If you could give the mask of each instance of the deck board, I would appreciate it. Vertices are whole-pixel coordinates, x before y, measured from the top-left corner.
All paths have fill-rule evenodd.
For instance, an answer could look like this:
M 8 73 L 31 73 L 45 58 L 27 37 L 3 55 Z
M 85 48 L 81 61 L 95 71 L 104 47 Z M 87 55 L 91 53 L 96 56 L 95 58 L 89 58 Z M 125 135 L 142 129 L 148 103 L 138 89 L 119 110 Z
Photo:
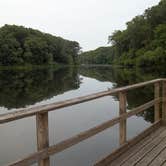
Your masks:
M 149 166 L 163 165 L 166 165 L 166 148 L 164 148 L 158 156 L 151 162 Z
M 122 166 L 134 166 L 138 164 L 136 163 L 138 163 L 144 158 L 159 144 L 166 138 L 166 130 L 165 130 L 156 137 L 149 143 L 147 144 L 141 149 L 136 153 L 134 153 L 134 155 L 123 163 Z M 142 143 L 144 142 L 142 141 L 141 141 Z M 134 146 L 133 148 L 135 148 Z
M 166 166 L 166 161 L 162 163 L 161 166 Z
M 157 145 L 150 151 L 149 150 L 147 154 L 146 152 L 146 155 L 138 161 L 137 161 L 135 165 L 140 166 L 146 166 L 150 164 L 154 159 L 159 158 L 161 154 L 160 154 L 166 147 L 166 138 L 162 139 L 164 140 L 160 140 L 162 141 Z
M 152 133 L 147 137 L 146 137 L 141 141 L 137 143 L 134 147 L 132 147 L 122 155 L 119 156 L 117 160 L 113 160 L 111 163 L 111 166 L 117 166 L 117 165 L 119 166 L 123 164 L 127 161 L 134 156 L 134 154 L 138 153 L 141 149 L 153 141 L 155 138 L 156 137 L 163 132 L 164 132 L 165 128 L 166 129 L 165 127 L 161 127 L 157 130 L 155 131 L 157 132 Z
M 126 152 L 122 154 L 112 161 L 111 159 L 109 163 L 108 161 L 106 165 L 103 166 L 166 166 L 166 126 L 161 126 L 160 128 L 153 132 L 133 146 L 129 148 Z

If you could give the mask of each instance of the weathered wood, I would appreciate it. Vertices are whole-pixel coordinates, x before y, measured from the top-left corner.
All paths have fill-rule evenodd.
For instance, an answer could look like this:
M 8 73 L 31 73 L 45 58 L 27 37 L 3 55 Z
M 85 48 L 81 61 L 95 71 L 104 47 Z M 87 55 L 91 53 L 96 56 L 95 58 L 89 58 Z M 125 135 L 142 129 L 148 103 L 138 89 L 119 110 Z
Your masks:
M 121 116 L 108 121 L 103 123 L 104 124 L 99 125 L 96 127 L 90 129 L 75 136 L 59 143 L 56 145 L 52 146 L 47 149 L 46 149 L 43 151 L 35 153 L 32 155 L 23 159 L 23 160 L 16 161 L 15 163 L 11 164 L 11 166 L 15 166 L 21 164 L 23 165 L 29 162 L 32 164 L 36 162 L 34 161 L 38 161 L 39 157 L 42 159 L 49 156 L 49 155 L 57 153 L 62 151 L 74 145 L 79 143 L 88 138 L 93 136 L 118 123 L 122 120 L 130 117 L 147 109 L 151 107 L 155 104 L 156 101 L 160 102 L 162 100 L 160 99 L 155 99 L 157 100 L 153 100 L 132 110 L 131 111 L 121 115 Z M 160 123 L 155 123 L 158 124 Z M 153 125 L 156 126 L 158 125 Z
M 150 107 L 154 106 L 155 103 L 160 103 L 161 102 L 161 98 L 160 98 L 150 101 L 149 102 L 135 108 L 125 114 L 121 115 L 120 117 L 124 119 L 124 118 L 128 118 L 141 112 L 145 110 L 150 108 Z
M 155 115 L 154 120 L 157 121 L 160 119 L 160 103 L 156 102 L 155 105 L 154 113 Z M 154 97 L 156 99 L 160 97 L 160 82 L 159 82 L 155 83 Z
M 166 129 L 164 126 L 163 126 L 159 127 L 159 128 L 154 131 L 156 132 L 152 132 L 147 136 L 139 141 L 136 145 L 132 146 L 128 149 L 127 148 L 126 152 L 119 156 L 118 157 L 118 158 L 112 161 L 111 160 L 111 164 L 110 162 L 111 166 L 117 166 L 117 165 L 119 166 L 123 164 L 123 163 L 131 158 L 143 148 L 148 144 L 151 142 L 160 134 Z
M 62 102 L 58 102 L 42 106 L 39 106 L 32 108 L 21 109 L 13 113 L 3 114 L 5 115 L 0 115 L 0 124 L 27 117 L 31 116 L 36 115 L 37 129 L 37 135 L 38 151 L 35 153 L 21 160 L 15 162 L 9 165 L 16 166 L 23 166 L 32 164 L 38 162 L 40 166 L 49 166 L 49 156 L 62 151 L 90 137 L 95 135 L 112 126 L 120 122 L 120 149 L 115 151 L 111 155 L 111 160 L 120 155 L 129 148 L 135 144 L 141 139 L 144 138 L 158 127 L 161 123 L 159 116 L 159 105 L 161 101 L 160 94 L 160 88 L 159 86 L 160 82 L 164 82 L 163 85 L 163 102 L 162 106 L 163 110 L 163 117 L 162 119 L 166 121 L 166 111 L 164 111 L 166 108 L 166 84 L 164 84 L 166 81 L 165 79 L 158 79 L 149 81 L 128 86 L 97 93 L 90 95 L 68 100 Z M 48 127 L 48 112 L 61 108 L 81 103 L 96 99 L 102 97 L 114 94 L 119 92 L 119 112 L 120 116 L 106 122 L 100 125 L 83 132 L 75 136 L 50 147 L 49 148 Z M 126 119 L 151 107 L 155 105 L 155 124 L 130 141 L 126 142 Z M 151 84 L 155 84 L 155 99 L 134 109 L 130 112 L 126 112 L 126 91 L 129 90 L 145 86 Z M 103 162 L 107 162 L 107 159 L 104 159 Z
M 119 124 L 119 144 L 121 145 L 125 143 L 126 141 L 126 119 L 122 119 Z M 119 92 L 119 113 L 120 117 L 121 115 L 126 113 L 126 92 Z
M 97 93 L 90 95 L 85 96 L 72 99 L 61 102 L 58 102 L 50 104 L 40 106 L 36 106 L 31 108 L 18 109 L 20 110 L 14 112 L 0 115 L 0 124 L 16 120 L 31 116 L 35 115 L 38 113 L 43 113 L 56 110 L 57 109 L 62 108 L 73 105 L 85 102 L 96 99 L 102 97 L 118 93 L 122 91 L 132 90 L 133 89 L 138 88 L 159 82 L 166 80 L 164 79 L 157 79 L 149 81 L 148 81 L 141 83 L 136 84 L 123 87 L 109 90 L 107 91 Z
M 151 135 L 147 135 L 146 139 L 150 139 L 150 141 L 140 140 L 140 142 L 129 149 L 127 151 L 128 155 L 125 153 L 124 153 L 119 157 L 118 157 L 113 161 L 106 165 L 109 166 L 146 166 L 150 164 L 159 154 L 160 157 L 160 151 L 166 146 L 164 142 L 166 142 L 166 128 L 164 125 L 164 130 L 161 130 L 161 132 L 159 127 L 159 129 L 154 131 Z M 141 148 L 137 145 L 141 145 L 141 147 L 143 143 L 145 145 Z M 159 130 L 160 132 L 157 131 Z M 156 166 L 158 166 L 157 164 Z
M 160 156 L 160 154 L 166 147 L 166 137 L 158 144 L 148 153 L 135 163 L 133 164 L 136 165 L 137 163 L 137 166 L 146 166 L 150 164 L 153 160 L 154 159 Z M 159 161 L 158 162 L 159 164 Z
M 162 81 L 164 82 L 161 84 L 163 84 L 162 89 L 162 116 L 163 124 L 165 124 L 166 126 L 166 81 Z
M 47 112 L 43 114 L 37 114 L 36 116 L 36 120 L 37 136 L 37 147 L 38 151 L 42 150 L 49 147 L 49 134 L 48 119 L 48 112 Z M 50 164 L 49 157 L 46 157 L 48 158 L 39 161 L 38 164 L 40 166 L 49 166 Z
M 133 166 L 137 164 L 138 162 L 139 164 L 139 161 L 143 158 L 149 153 L 159 144 L 166 138 L 166 131 L 163 132 L 156 137 L 152 142 L 148 144 L 134 155 L 134 156 L 122 164 L 124 166 L 129 166 L 127 165 Z
M 151 133 L 158 129 L 161 125 L 161 119 L 160 121 L 155 123 L 151 126 L 145 130 L 135 137 L 128 141 L 124 144 L 122 145 L 117 149 L 111 153 L 111 154 L 104 158 L 98 161 L 94 166 L 108 166 L 110 162 L 114 160 L 124 153 L 130 148 L 136 144 L 141 140 L 147 136 Z
M 162 166 L 166 166 L 166 160 L 160 165 Z

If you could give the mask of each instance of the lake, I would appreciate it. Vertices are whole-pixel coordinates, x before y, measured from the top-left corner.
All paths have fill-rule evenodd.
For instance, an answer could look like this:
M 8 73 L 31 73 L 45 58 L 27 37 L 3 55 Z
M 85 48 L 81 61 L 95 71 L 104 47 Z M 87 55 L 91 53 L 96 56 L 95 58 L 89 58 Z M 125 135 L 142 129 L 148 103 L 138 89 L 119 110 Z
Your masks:
M 77 97 L 127 85 L 162 77 L 166 77 L 166 70 L 162 69 L 148 69 L 144 70 L 136 68 L 131 69 L 119 68 L 115 68 L 108 66 L 101 66 L 99 67 L 91 66 L 78 67 L 80 68 L 69 67 L 57 69 L 51 68 L 27 70 L 15 70 L 11 69 L 7 70 L 0 70 L 0 114 L 14 111 L 18 108 L 32 107 L 36 105 L 41 105 L 55 102 Z M 56 144 L 59 142 L 104 122 L 118 116 L 119 108 L 118 97 L 116 95 L 101 98 L 88 102 L 60 109 L 49 113 L 49 129 L 50 145 Z M 119 146 L 119 126 L 115 124 L 115 126 L 72 147 L 51 157 L 51 165 L 66 166 L 90 166 L 110 153 Z M 0 165 L 2 166 L 8 163 L 16 160 L 36 151 L 36 132 L 35 117 L 31 117 L 0 125 Z M 151 125 L 154 113 L 152 108 L 136 116 L 131 117 L 127 121 L 127 138 L 129 139 L 136 135 Z M 153 97 L 153 86 L 147 86 L 149 87 L 139 88 L 137 91 L 133 90 L 127 94 L 127 109 L 128 111 L 137 106 L 151 100 Z

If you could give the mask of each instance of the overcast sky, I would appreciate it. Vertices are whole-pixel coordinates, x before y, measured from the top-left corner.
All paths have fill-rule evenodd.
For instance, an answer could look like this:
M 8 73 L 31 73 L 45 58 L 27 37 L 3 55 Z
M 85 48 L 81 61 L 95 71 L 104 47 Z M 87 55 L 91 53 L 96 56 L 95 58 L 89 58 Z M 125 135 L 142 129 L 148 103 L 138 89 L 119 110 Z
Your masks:
M 75 40 L 79 42 L 84 51 L 94 49 L 100 46 L 105 46 L 107 43 L 108 34 L 109 36 L 114 30 L 121 29 L 125 29 L 125 23 L 130 20 L 135 16 L 143 13 L 145 9 L 154 5 L 158 4 L 159 0 L 0 0 L 0 26 L 3 26 L 5 24 L 10 24 L 23 25 L 27 27 L 31 27 L 58 36 L 71 40 Z

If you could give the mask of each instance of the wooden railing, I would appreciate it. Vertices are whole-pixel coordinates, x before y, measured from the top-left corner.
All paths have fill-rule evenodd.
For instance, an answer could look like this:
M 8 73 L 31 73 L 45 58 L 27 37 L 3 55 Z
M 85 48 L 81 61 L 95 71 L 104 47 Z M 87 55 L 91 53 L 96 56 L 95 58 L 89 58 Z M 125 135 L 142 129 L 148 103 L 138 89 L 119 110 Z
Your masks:
M 38 162 L 39 166 L 50 166 L 49 156 L 55 154 L 64 150 L 90 137 L 95 135 L 112 126 L 118 123 L 120 124 L 120 130 L 119 136 L 120 140 L 119 141 L 121 146 L 127 142 L 126 135 L 126 119 L 132 116 L 144 111 L 149 108 L 154 106 L 155 118 L 155 123 L 161 122 L 160 113 L 160 104 L 162 101 L 162 120 L 165 124 L 166 116 L 166 79 L 156 79 L 153 80 L 136 84 L 101 92 L 90 95 L 55 103 L 31 108 L 20 109 L 14 112 L 0 115 L 0 124 L 2 124 L 16 120 L 22 119 L 26 117 L 36 116 L 37 144 L 37 152 L 30 155 L 13 163 L 9 164 L 11 166 L 19 166 L 30 165 L 34 163 Z M 48 112 L 52 111 L 69 106 L 74 105 L 92 100 L 106 96 L 113 95 L 118 93 L 119 99 L 119 117 L 114 118 L 106 122 L 81 133 L 73 137 L 63 141 L 53 146 L 49 146 L 49 141 Z M 126 110 L 126 97 L 127 91 L 138 88 L 143 87 L 149 85 L 154 85 L 154 99 L 128 112 Z M 161 87 L 162 83 L 162 97 L 160 93 Z

